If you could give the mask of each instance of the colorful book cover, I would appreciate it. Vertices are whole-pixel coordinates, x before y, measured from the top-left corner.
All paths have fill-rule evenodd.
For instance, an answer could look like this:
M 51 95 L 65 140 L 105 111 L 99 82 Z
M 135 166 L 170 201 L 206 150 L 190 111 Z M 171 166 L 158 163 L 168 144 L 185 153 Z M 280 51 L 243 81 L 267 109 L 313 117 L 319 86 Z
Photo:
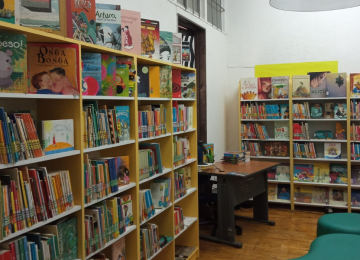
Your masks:
M 160 39 L 159 31 L 160 25 L 158 21 L 149 20 L 145 19 L 141 19 L 141 55 L 148 58 L 159 59 L 159 43 Z
M 122 237 L 121 239 L 117 241 L 113 244 L 111 246 L 111 255 L 112 255 L 111 259 L 118 260 L 125 260 L 126 255 L 125 244 L 125 237 Z
M 116 163 L 117 168 L 117 172 L 118 186 L 121 186 L 129 184 L 130 180 L 129 175 L 130 175 L 129 166 L 129 156 L 120 156 L 116 158 L 117 165 Z
M 354 207 L 360 207 L 360 190 L 356 189 L 353 189 L 351 192 L 351 206 Z
M 52 94 L 75 95 L 79 95 L 80 90 L 78 76 L 79 72 L 78 63 L 78 59 L 79 45 L 75 44 L 60 44 L 38 43 L 28 43 L 28 67 L 29 83 L 28 93 L 37 94 Z
M 347 204 L 348 197 L 347 199 L 347 192 L 345 189 L 337 188 L 330 188 L 329 195 L 329 205 L 346 206 L 347 206 L 348 202 Z
M 330 178 L 330 169 L 329 164 L 316 164 L 319 165 L 318 172 L 318 176 L 316 180 L 316 182 L 321 183 L 330 183 L 331 179 Z
M 327 97 L 346 97 L 347 95 L 347 74 L 345 73 L 328 73 L 326 76 Z
M 350 87 L 351 97 L 360 97 L 360 73 L 351 73 L 350 76 Z
M 345 184 L 349 183 L 348 182 L 347 172 L 347 168 L 346 165 L 338 164 L 330 164 L 330 183 Z
M 287 104 L 282 104 L 280 105 L 281 119 L 289 119 L 289 105 Z
M 103 56 L 99 53 L 84 53 L 84 51 L 81 55 L 82 63 L 82 95 L 94 96 L 98 95 L 102 95 L 102 88 L 101 90 L 102 82 L 102 73 L 101 56 Z
M 273 168 L 269 168 L 267 171 L 267 174 L 268 180 L 276 180 L 276 167 L 271 167 Z
M 129 67 L 126 65 L 117 63 L 116 66 L 116 96 L 121 96 L 128 97 L 129 95 Z
M 214 155 L 214 143 L 210 143 L 208 144 L 204 144 L 205 149 L 206 149 L 208 154 L 211 155 L 215 156 Z M 203 162 L 206 163 L 211 163 L 206 156 L 207 155 L 203 155 Z
M 136 67 L 134 62 L 134 58 L 129 57 L 117 57 L 117 61 L 116 59 L 117 64 L 122 64 L 128 66 L 129 72 L 129 97 L 131 97 L 133 96 L 135 92 L 136 80 Z
M 310 111 L 310 117 L 313 119 L 323 118 L 324 116 L 324 111 L 323 104 L 321 103 L 313 103 L 315 104 L 311 104 Z
M 241 81 L 240 86 L 241 84 L 241 100 L 257 100 L 258 98 L 258 79 L 256 78 L 242 78 Z
M 172 70 L 172 98 L 181 98 L 181 70 Z
M 310 77 L 310 97 L 313 98 L 325 98 L 326 96 L 326 74 L 330 72 L 309 72 L 308 74 Z
M 325 112 L 324 117 L 327 118 L 334 118 L 334 103 L 325 103 Z
M 274 200 L 276 199 L 277 191 L 277 184 L 273 183 L 269 183 L 268 186 L 268 200 Z
M 67 0 L 67 11 L 66 9 L 67 17 L 67 37 L 86 42 L 96 44 L 96 7 L 95 0 L 77 1 L 71 0 Z
M 18 17 L 16 17 L 16 9 L 20 8 L 17 6 L 16 5 L 15 0 L 2 0 L 2 5 L 0 5 L 0 21 L 9 23 L 14 24 L 16 24 L 16 19 L 18 19 Z
M 334 118 L 337 119 L 346 119 L 347 117 L 347 104 L 345 103 L 335 103 L 334 106 Z
M 164 31 L 160 31 L 160 43 L 159 41 L 160 47 L 160 60 L 166 62 L 173 63 L 173 33 L 171 32 Z
M 116 56 L 114 55 L 105 54 L 101 54 L 101 66 L 102 78 L 101 76 L 102 82 L 101 89 L 103 97 L 104 96 L 116 96 L 116 88 L 117 90 L 116 83 Z
M 167 65 L 165 66 L 160 66 L 160 98 L 172 98 L 172 67 Z
M 325 159 L 341 159 L 341 143 L 324 143 L 324 153 Z
M 182 74 L 181 72 L 181 92 L 182 98 L 189 98 L 194 99 L 196 94 L 196 77 L 195 73 L 187 73 L 183 72 Z
M 272 91 L 271 96 L 272 94 L 272 99 L 288 99 L 289 97 L 289 76 L 281 76 L 277 77 L 272 77 L 271 79 Z
M 149 78 L 150 94 L 150 98 L 159 98 L 160 96 L 160 67 L 158 66 L 149 66 Z
M 42 141 L 45 155 L 49 155 L 74 150 L 74 128 L 73 119 L 66 119 L 64 120 L 56 120 L 42 121 Z
M 125 225 L 128 226 L 133 225 L 133 213 L 132 196 L 130 195 L 125 195 L 121 197 L 121 202 L 123 209 L 125 220 Z
M 140 12 L 137 12 L 129 10 L 124 10 L 124 8 L 121 12 L 121 25 L 122 31 L 121 35 L 122 39 L 122 50 L 136 55 L 141 55 L 141 16 Z
M 271 79 L 270 77 L 265 77 L 267 78 L 258 78 L 258 99 L 271 99 L 272 90 Z
M 288 200 L 289 202 L 290 198 L 290 185 L 288 184 L 280 184 L 279 182 L 277 189 L 277 199 L 280 200 Z
M 59 4 L 59 0 L 21 0 L 21 3 L 19 7 L 20 15 L 20 22 L 21 26 L 30 27 L 48 32 L 55 31 L 60 31 L 60 21 Z
M 115 106 L 114 108 L 115 110 L 116 118 L 116 122 L 117 126 L 119 123 L 121 126 L 121 130 L 120 141 L 123 141 L 130 140 L 130 111 L 129 106 Z
M 308 75 L 295 75 L 292 77 L 293 83 L 293 98 L 310 98 L 310 76 Z
M 102 46 L 112 48 L 117 50 L 121 50 L 121 10 L 120 5 L 104 4 L 96 3 L 96 44 Z
M 66 221 L 65 228 L 66 229 L 62 231 L 63 233 L 63 238 L 62 245 L 63 243 L 62 253 L 63 251 L 62 259 L 66 259 L 73 260 L 78 259 L 78 233 L 77 228 L 78 230 L 77 222 L 77 218 L 74 217 Z
M 275 139 L 289 139 L 289 122 L 284 122 L 276 121 L 274 124 L 274 131 Z
M 194 36 L 186 36 L 184 35 L 182 39 L 182 65 L 186 67 L 196 68 L 195 67 L 195 41 Z
M 311 203 L 322 204 L 324 205 L 328 204 L 328 189 L 327 187 L 323 187 L 313 186 L 312 189 L 312 196 Z
M 173 33 L 173 63 L 176 64 L 182 64 L 182 33 Z
M 0 35 L 0 92 L 7 93 L 27 93 L 27 39 L 25 35 L 2 32 Z
M 314 176 L 314 165 L 310 164 L 295 164 L 294 167 L 294 181 L 311 182 L 313 182 Z
M 294 201 L 297 202 L 307 203 L 311 203 L 312 199 L 312 188 L 311 186 L 301 185 L 296 185 L 294 188 Z
M 276 179 L 280 181 L 290 181 L 290 167 L 289 165 L 281 164 L 276 167 Z
M 149 97 L 150 95 L 150 91 L 149 70 L 149 66 L 138 66 L 138 75 L 137 80 L 138 80 L 137 84 L 138 88 L 138 97 Z

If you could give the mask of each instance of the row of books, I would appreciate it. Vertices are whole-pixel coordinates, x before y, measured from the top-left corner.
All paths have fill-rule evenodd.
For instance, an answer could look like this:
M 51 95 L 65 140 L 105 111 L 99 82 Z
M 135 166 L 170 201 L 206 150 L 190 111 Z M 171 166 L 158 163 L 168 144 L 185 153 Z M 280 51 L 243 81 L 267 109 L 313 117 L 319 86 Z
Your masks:
M 193 107 L 186 107 L 186 106 L 182 104 L 178 104 L 178 102 L 177 101 L 173 101 L 172 115 L 173 121 L 173 130 L 175 134 L 175 132 L 186 131 L 193 128 Z
M 224 153 L 222 158 L 221 159 L 222 163 L 225 164 L 241 164 L 245 162 L 249 162 L 250 160 L 250 152 L 246 151 L 229 151 Z
M 180 166 L 186 163 L 187 159 L 190 159 L 190 145 L 189 138 L 188 136 L 182 137 L 174 136 L 173 139 L 174 159 L 174 166 Z
M 85 200 L 85 204 L 98 200 L 113 193 L 116 193 L 119 189 L 119 187 L 126 185 L 130 183 L 129 156 L 108 157 L 104 158 L 90 159 L 89 158 L 88 154 L 84 154 L 84 170 Z
M 353 141 L 360 141 L 360 125 L 356 125 L 353 123 L 350 128 L 350 140 Z
M 307 102 L 302 103 L 304 104 L 300 104 L 294 103 L 293 106 L 293 119 L 308 119 L 310 118 L 310 114 L 309 103 Z
M 249 151 L 251 156 L 274 156 L 285 157 L 289 156 L 288 149 L 288 144 L 285 142 L 268 142 L 264 144 L 264 152 L 262 152 L 262 148 L 260 144 L 261 143 L 252 142 L 248 142 L 243 145 L 245 145 L 244 150 Z
M 247 139 L 269 139 L 269 137 L 265 126 L 264 125 L 248 123 L 246 124 L 241 124 L 241 132 L 242 138 Z
M 300 182 L 328 183 L 344 184 L 348 183 L 347 165 L 333 163 L 327 164 L 329 163 L 317 163 L 315 164 L 294 164 L 294 180 Z M 354 176 L 351 177 L 355 180 L 360 176 L 360 172 L 357 166 L 351 169 L 352 175 L 354 171 Z
M 249 103 L 242 104 L 240 110 L 241 108 L 241 118 L 244 119 L 289 119 L 289 105 L 287 104 L 282 104 L 266 105 L 265 103 L 258 105 L 258 102 L 252 103 L 250 101 L 250 105 Z
M 90 258 L 88 259 L 91 260 L 100 260 L 125 259 L 126 255 L 126 241 L 125 237 L 123 237 L 110 245 L 109 249 L 108 249 L 96 254 Z
M 154 201 L 154 208 L 157 209 L 165 208 L 165 207 L 169 206 L 170 201 L 171 197 L 171 178 L 158 178 L 150 185 L 150 189 L 152 198 L 151 201 Z
M 296 140 L 308 140 L 310 139 L 308 127 L 308 123 L 300 122 L 302 123 L 293 123 L 293 139 Z
M 314 143 L 299 143 L 295 142 L 293 143 L 294 149 L 294 158 L 305 158 L 316 159 L 316 152 Z
M 360 103 L 358 102 L 352 101 L 351 99 L 350 103 L 350 107 L 351 113 L 350 112 L 351 117 L 349 118 L 354 119 L 360 119 Z
M 118 237 L 125 232 L 127 227 L 133 225 L 133 220 L 132 199 L 131 195 L 124 195 L 120 197 L 114 197 L 98 203 L 85 209 L 85 238 L 86 244 L 85 243 L 86 256 L 104 247 L 105 244 Z
M 351 160 L 360 160 L 360 144 L 352 143 L 351 144 Z
M 140 143 L 139 146 L 139 172 L 140 180 L 141 180 L 154 176 L 154 175 L 163 173 L 163 167 L 161 157 L 160 144 L 156 143 Z
M 143 105 L 138 107 L 139 111 L 138 112 L 138 119 L 139 127 L 138 125 L 139 133 L 139 138 L 146 138 L 150 137 L 159 136 L 167 133 L 166 124 L 166 108 L 161 104 L 159 105 Z
M 150 259 L 150 257 L 161 250 L 160 243 L 160 233 L 159 228 L 156 224 L 150 223 L 145 223 L 140 229 L 140 259 L 143 260 Z
M 190 256 L 193 255 L 194 251 L 198 248 L 194 247 L 192 247 L 180 245 L 175 245 L 175 260 L 180 260 L 189 259 Z
M 1 190 L 1 214 L 2 221 L 0 222 L 1 230 L 0 238 L 8 236 L 26 228 L 34 225 L 41 221 L 45 221 L 54 217 L 74 207 L 74 201 L 69 173 L 68 171 L 57 171 L 49 173 L 45 167 L 33 168 L 22 167 L 3 170 L 0 172 Z
M 183 209 L 179 206 L 175 206 L 174 209 L 174 220 L 175 226 L 174 224 L 175 235 L 179 234 L 185 227 L 184 222 Z
M 187 190 L 191 188 L 191 169 L 189 166 L 185 166 L 185 167 L 180 168 L 175 171 L 174 172 L 174 177 L 175 183 L 174 190 L 175 188 L 174 194 L 175 194 L 174 198 L 177 199 L 182 197 L 186 195 L 187 194 Z

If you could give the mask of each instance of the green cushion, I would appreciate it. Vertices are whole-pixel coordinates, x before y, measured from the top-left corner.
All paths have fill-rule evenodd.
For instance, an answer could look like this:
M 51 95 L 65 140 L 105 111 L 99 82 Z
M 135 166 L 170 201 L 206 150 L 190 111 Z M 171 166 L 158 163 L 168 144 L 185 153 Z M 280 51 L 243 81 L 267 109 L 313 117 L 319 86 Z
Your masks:
M 295 259 L 298 260 L 354 260 L 360 258 L 359 248 L 360 242 L 360 236 L 351 234 L 328 234 L 317 238 L 313 241 L 310 247 L 308 254 L 302 257 Z
M 354 213 L 335 213 L 329 214 L 323 216 L 319 218 L 317 226 L 317 237 L 328 234 L 338 233 L 353 234 L 360 235 L 360 214 Z

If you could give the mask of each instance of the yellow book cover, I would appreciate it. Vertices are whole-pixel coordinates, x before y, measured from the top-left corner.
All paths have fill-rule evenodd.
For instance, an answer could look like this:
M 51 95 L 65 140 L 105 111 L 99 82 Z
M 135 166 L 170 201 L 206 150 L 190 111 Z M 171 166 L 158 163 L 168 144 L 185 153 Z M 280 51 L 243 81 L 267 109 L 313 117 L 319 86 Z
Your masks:
M 150 98 L 159 98 L 160 96 L 160 67 L 158 66 L 149 66 L 149 76 Z
M 115 228 L 112 230 L 116 232 L 113 232 L 114 239 L 118 237 L 119 235 L 118 223 L 119 223 L 118 213 L 117 204 L 117 199 L 115 198 L 113 198 L 106 201 L 107 207 L 112 209 L 113 217 L 113 225 L 117 227 L 115 230 Z
M 62 212 L 61 207 L 59 201 L 59 196 L 57 190 L 57 186 L 54 178 L 51 178 L 51 179 L 53 186 L 56 199 L 57 206 L 58 210 L 58 213 L 61 214 Z
M 106 180 L 105 178 L 103 165 L 99 164 L 98 165 L 99 172 L 100 174 L 100 178 L 102 185 L 103 188 L 101 192 L 101 197 L 103 197 L 107 195 L 107 192 L 105 188 L 106 188 Z
M 10 194 L 11 196 L 11 205 L 14 211 L 12 218 L 12 220 L 14 228 L 14 232 L 17 232 L 18 230 L 16 218 L 15 206 L 14 197 L 13 191 L 12 190 Z

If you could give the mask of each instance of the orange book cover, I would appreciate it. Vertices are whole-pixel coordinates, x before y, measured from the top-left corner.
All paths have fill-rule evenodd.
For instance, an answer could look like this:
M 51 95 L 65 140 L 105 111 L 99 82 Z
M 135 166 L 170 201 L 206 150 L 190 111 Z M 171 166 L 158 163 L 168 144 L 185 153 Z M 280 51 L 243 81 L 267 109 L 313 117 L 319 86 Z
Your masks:
M 160 96 L 160 67 L 158 66 L 149 66 L 149 76 L 150 94 L 150 98 L 159 98 Z

